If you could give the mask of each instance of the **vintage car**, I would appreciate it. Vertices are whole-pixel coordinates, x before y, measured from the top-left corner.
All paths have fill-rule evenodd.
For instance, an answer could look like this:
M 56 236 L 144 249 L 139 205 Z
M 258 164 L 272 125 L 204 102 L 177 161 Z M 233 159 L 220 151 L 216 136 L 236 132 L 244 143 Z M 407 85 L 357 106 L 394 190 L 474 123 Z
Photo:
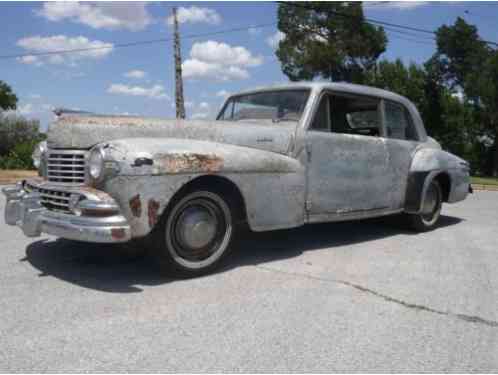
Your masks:
M 469 191 L 469 163 L 443 150 L 439 144 L 427 135 L 416 107 L 407 99 L 394 93 L 370 87 L 341 83 L 297 83 L 240 93 L 227 98 L 215 121 L 176 120 L 64 113 L 49 128 L 46 142 L 39 145 L 33 157 L 40 176 L 3 189 L 6 196 L 5 221 L 11 225 L 19 225 L 27 236 L 34 237 L 44 233 L 75 240 L 102 243 L 132 242 L 154 247 L 154 252 L 163 269 L 181 276 L 195 276 L 212 270 L 229 251 L 240 229 L 246 227 L 254 232 L 296 227 L 309 223 L 351 220 L 403 213 L 420 232 L 436 227 L 443 202 L 452 203 L 465 199 Z

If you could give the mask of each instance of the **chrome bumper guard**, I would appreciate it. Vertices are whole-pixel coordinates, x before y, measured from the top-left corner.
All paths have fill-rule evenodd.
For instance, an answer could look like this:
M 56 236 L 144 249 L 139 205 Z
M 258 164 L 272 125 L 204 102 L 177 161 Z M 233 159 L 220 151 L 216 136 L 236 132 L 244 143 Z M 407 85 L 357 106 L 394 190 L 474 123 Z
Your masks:
M 37 237 L 44 233 L 68 239 L 90 242 L 105 243 L 125 242 L 131 240 L 131 232 L 130 227 L 125 217 L 119 213 L 108 216 L 79 216 L 50 210 L 41 205 L 41 195 L 36 192 L 26 192 L 21 182 L 16 185 L 6 187 L 1 190 L 6 197 L 5 216 L 5 222 L 10 225 L 16 225 L 21 228 L 27 237 Z M 105 202 L 84 200 L 84 205 L 90 205 L 94 208 L 98 208 L 99 204 L 105 207 L 109 206 L 109 199 Z

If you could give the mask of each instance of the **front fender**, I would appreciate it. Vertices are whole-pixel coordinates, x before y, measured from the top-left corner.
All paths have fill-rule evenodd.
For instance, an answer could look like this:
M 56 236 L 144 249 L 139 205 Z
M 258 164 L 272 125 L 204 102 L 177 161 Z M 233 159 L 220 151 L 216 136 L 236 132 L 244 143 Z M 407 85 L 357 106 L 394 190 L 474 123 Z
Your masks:
M 130 223 L 133 238 L 147 235 L 157 222 L 172 198 L 182 187 L 198 177 L 209 175 L 220 175 L 235 184 L 240 191 L 246 205 L 247 217 L 250 228 L 254 230 L 264 230 L 289 227 L 301 225 L 304 219 L 304 168 L 300 162 L 288 156 L 251 148 L 205 141 L 174 139 L 133 138 L 109 142 L 104 145 L 107 157 L 118 162 L 120 172 L 105 181 L 103 189 L 116 199 Z
M 424 148 L 416 151 L 413 157 L 410 169 L 408 180 L 405 204 L 405 211 L 411 213 L 419 213 L 427 190 L 430 182 L 435 178 L 440 178 L 447 182 L 446 201 L 450 203 L 456 202 L 465 199 L 468 193 L 470 184 L 469 165 L 466 161 L 452 154 L 436 148 Z
M 287 156 L 267 151 L 246 147 L 207 141 L 167 138 L 154 139 L 150 138 L 131 138 L 109 142 L 105 146 L 111 158 L 118 161 L 120 166 L 120 175 L 130 176 L 145 175 L 153 175 L 213 173 L 291 173 L 299 171 L 302 167 L 298 161 Z

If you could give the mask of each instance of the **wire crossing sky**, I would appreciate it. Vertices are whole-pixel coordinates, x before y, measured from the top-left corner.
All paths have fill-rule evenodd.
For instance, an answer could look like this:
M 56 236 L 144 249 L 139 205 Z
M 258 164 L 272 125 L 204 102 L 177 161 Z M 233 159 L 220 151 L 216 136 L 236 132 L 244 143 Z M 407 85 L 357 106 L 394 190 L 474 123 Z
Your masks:
M 174 117 L 174 70 L 171 9 L 170 3 L 84 3 L 68 2 L 27 3 L 3 2 L 0 6 L 0 79 L 9 83 L 20 99 L 17 112 L 27 117 L 40 119 L 44 129 L 53 118 L 52 109 L 56 107 L 110 114 L 131 114 L 159 117 Z M 275 50 L 282 36 L 277 29 L 277 2 L 234 3 L 204 2 L 200 3 L 177 2 L 182 44 L 184 91 L 187 118 L 212 118 L 228 94 L 245 89 L 285 82 Z M 477 26 L 482 39 L 496 45 L 498 34 L 498 24 L 492 21 L 498 18 L 498 3 L 468 2 L 435 3 L 421 2 L 375 2 L 363 2 L 366 21 L 383 27 L 389 40 L 386 52 L 380 57 L 390 60 L 400 58 L 406 63 L 413 62 L 422 63 L 432 56 L 436 47 L 433 31 L 444 24 L 452 24 L 458 16 Z

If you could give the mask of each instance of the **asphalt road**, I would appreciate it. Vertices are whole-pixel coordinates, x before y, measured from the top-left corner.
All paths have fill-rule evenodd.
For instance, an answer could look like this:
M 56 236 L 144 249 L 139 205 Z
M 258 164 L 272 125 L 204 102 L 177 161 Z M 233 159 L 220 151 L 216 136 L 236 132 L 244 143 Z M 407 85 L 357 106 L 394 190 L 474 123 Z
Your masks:
M 216 274 L 196 279 L 179 281 L 162 278 L 151 260 L 126 258 L 117 247 L 78 243 L 46 237 L 26 239 L 17 228 L 0 224 L 0 371 L 111 371 L 180 372 L 251 371 L 335 371 L 498 372 L 498 192 L 477 192 L 464 202 L 445 206 L 440 228 L 429 233 L 414 234 L 403 229 L 396 218 L 358 222 L 313 225 L 298 229 L 254 235 L 229 259 L 226 267 Z M 4 200 L 2 196 L 0 206 L 3 214 Z

